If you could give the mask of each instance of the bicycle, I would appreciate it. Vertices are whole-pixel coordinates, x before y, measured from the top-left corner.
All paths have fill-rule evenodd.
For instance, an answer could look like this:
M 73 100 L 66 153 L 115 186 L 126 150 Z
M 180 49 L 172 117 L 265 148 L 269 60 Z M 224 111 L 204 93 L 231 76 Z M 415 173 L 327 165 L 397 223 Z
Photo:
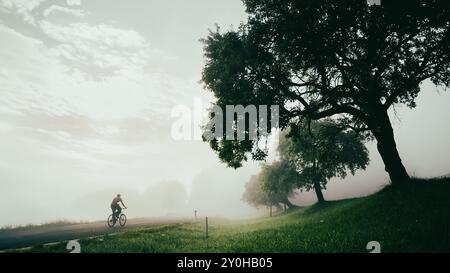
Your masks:
M 112 214 L 110 214 L 108 218 L 107 223 L 109 227 L 114 227 L 117 222 L 119 222 L 119 224 L 121 227 L 125 226 L 127 220 L 126 216 L 122 211 L 118 217 L 117 216 L 114 222 L 113 219 L 114 215 Z M 127 208 L 123 208 L 124 211 Z

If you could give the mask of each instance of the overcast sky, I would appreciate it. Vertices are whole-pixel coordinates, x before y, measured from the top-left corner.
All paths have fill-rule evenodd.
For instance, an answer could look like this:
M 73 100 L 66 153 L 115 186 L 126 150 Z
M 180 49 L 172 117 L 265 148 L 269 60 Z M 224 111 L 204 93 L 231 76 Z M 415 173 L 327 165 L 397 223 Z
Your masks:
M 174 141 L 170 132 L 174 119 L 169 113 L 177 105 L 193 106 L 195 99 L 202 99 L 206 108 L 211 99 L 199 82 L 203 63 L 201 38 L 205 37 L 210 29 L 214 29 L 216 23 L 224 29 L 235 27 L 246 18 L 241 0 L 144 0 L 140 1 L 74 0 L 0 0 L 0 191 L 3 203 L 0 207 L 0 225 L 38 223 L 64 219 L 74 220 L 93 219 L 107 215 L 110 200 L 117 191 L 130 192 L 128 201 L 137 206 L 143 202 L 140 198 L 152 199 L 151 191 L 160 191 L 169 196 L 172 190 L 161 190 L 164 183 L 169 183 L 182 199 L 179 210 L 147 210 L 149 216 L 190 213 L 195 207 L 205 214 L 227 216 L 248 216 L 254 214 L 254 210 L 240 201 L 245 182 L 258 171 L 258 164 L 252 163 L 237 171 L 226 168 L 206 144 L 199 141 Z M 448 122 L 450 115 L 450 94 L 439 91 L 428 83 L 419 97 L 417 110 L 397 109 L 397 117 L 393 115 L 399 149 L 409 172 L 419 176 L 436 176 L 450 173 L 450 133 Z M 387 176 L 373 143 L 369 143 L 372 162 L 367 171 L 344 181 L 334 181 L 325 193 L 326 199 L 342 198 L 372 193 L 386 183 Z M 130 215 L 147 216 L 145 210 L 130 207 Z M 299 202 L 312 203 L 314 195 L 299 196 Z M 104 209 L 98 205 L 92 214 L 89 202 L 105 203 Z

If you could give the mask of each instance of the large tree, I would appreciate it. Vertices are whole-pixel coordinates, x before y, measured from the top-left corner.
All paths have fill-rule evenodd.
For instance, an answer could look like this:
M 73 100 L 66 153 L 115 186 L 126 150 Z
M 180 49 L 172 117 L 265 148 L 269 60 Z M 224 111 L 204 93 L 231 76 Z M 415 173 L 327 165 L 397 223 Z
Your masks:
M 217 99 L 216 104 L 224 110 L 226 105 L 280 105 L 280 128 L 287 128 L 301 120 L 319 120 L 329 116 L 355 131 L 376 139 L 378 149 L 393 184 L 409 181 L 409 177 L 398 152 L 388 111 L 394 104 L 404 104 L 413 108 L 423 80 L 431 80 L 434 84 L 446 87 L 450 85 L 450 32 L 449 0 L 418 0 L 394 1 L 383 0 L 381 5 L 369 6 L 366 0 L 244 0 L 249 19 L 236 30 L 223 33 L 218 30 L 213 32 L 204 40 L 206 61 L 202 78 L 206 88 L 212 91 Z M 258 140 L 229 141 L 219 137 L 210 141 L 211 146 L 223 161 L 234 167 L 239 167 L 251 152 L 254 159 L 263 159 L 266 153 L 257 148 Z

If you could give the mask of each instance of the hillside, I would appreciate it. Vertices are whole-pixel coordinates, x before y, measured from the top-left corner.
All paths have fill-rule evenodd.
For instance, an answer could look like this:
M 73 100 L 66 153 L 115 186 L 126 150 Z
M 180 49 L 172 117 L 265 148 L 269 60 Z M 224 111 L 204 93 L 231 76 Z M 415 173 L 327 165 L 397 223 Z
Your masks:
M 167 225 L 161 227 L 129 231 L 115 235 L 107 235 L 96 238 L 80 240 L 82 252 L 368 252 L 365 247 L 369 241 L 378 241 L 381 245 L 381 252 L 450 252 L 450 178 L 436 180 L 417 180 L 407 185 L 398 188 L 388 187 L 377 193 L 368 197 L 330 202 L 302 209 L 298 209 L 277 217 L 246 221 L 229 221 L 217 219 L 210 219 L 209 238 L 205 239 L 203 222 Z M 65 242 L 50 246 L 38 246 L 22 251 L 31 252 L 65 252 Z

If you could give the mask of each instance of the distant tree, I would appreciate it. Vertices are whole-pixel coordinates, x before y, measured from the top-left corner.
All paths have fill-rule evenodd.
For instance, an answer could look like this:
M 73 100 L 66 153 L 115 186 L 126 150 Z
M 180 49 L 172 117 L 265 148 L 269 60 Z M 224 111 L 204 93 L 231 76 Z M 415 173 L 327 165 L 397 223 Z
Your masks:
M 272 216 L 272 210 L 274 206 L 280 209 L 280 203 L 286 206 L 290 206 L 290 202 L 289 202 L 286 194 L 279 192 L 273 191 L 269 191 L 264 188 L 265 178 L 266 173 L 260 173 L 259 175 L 255 175 L 250 178 L 245 187 L 245 192 L 243 193 L 242 200 L 253 206 L 257 208 L 266 207 L 270 209 L 270 216 Z
M 210 33 L 204 41 L 206 62 L 202 78 L 206 88 L 214 93 L 217 105 L 225 110 L 225 105 L 280 105 L 280 125 L 282 129 L 293 127 L 300 120 L 319 120 L 331 116 L 341 124 L 367 137 L 374 137 L 377 141 L 377 147 L 393 184 L 409 181 L 409 176 L 399 156 L 388 111 L 394 104 L 405 104 L 413 109 L 422 82 L 430 79 L 434 84 L 446 87 L 450 86 L 450 0 L 435 0 L 381 1 L 382 5 L 368 5 L 367 0 L 244 0 L 249 19 L 237 29 L 221 34 L 219 30 Z M 258 140 L 228 141 L 220 137 L 209 142 L 211 146 L 218 154 L 220 159 L 236 169 L 251 154 L 254 159 L 260 160 L 266 157 L 265 151 L 257 148 Z
M 297 181 L 299 178 L 298 174 L 294 165 L 286 161 L 276 161 L 270 164 L 263 164 L 262 169 L 258 176 L 261 183 L 262 189 L 270 198 L 275 204 L 282 204 L 286 209 L 292 206 L 291 202 L 289 201 L 289 197 L 293 196 L 297 187 Z
M 282 162 L 288 162 L 293 165 L 297 174 L 287 175 L 294 180 L 285 182 L 287 187 L 294 187 L 308 191 L 312 189 L 315 191 L 319 202 L 323 202 L 325 200 L 321 189 L 326 189 L 327 182 L 334 177 L 345 178 L 348 172 L 354 175 L 355 171 L 359 169 L 365 169 L 369 162 L 368 151 L 363 142 L 363 137 L 351 130 L 343 128 L 333 120 L 328 119 L 326 120 L 300 123 L 292 127 L 288 134 L 283 132 L 278 149 Z
M 259 179 L 258 175 L 253 175 L 250 179 L 245 186 L 245 190 L 242 197 L 242 200 L 255 207 L 258 208 L 262 206 L 264 207 L 267 206 L 267 207 L 271 205 L 271 202 L 269 198 L 269 195 L 263 190 L 261 182 Z

